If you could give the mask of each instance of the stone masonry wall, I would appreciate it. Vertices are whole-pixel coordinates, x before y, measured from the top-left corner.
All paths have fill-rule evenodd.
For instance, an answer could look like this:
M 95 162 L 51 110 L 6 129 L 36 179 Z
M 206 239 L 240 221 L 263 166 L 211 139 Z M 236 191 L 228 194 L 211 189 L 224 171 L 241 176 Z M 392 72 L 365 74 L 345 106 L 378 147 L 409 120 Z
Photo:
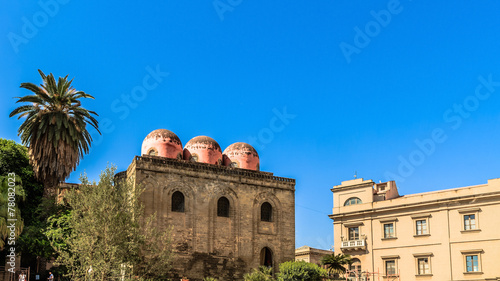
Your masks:
M 136 157 L 126 172 L 120 176 L 135 177 L 135 183 L 145 188 L 142 198 L 147 216 L 156 213 L 158 228 L 173 227 L 172 234 L 173 245 L 176 253 L 174 264 L 173 278 L 187 277 L 192 280 L 200 280 L 206 277 L 215 277 L 221 280 L 243 280 L 243 275 L 262 264 L 261 251 L 265 246 L 272 251 L 274 270 L 282 262 L 294 259 L 295 249 L 295 225 L 294 192 L 295 180 L 291 179 L 275 177 L 270 173 L 245 170 L 221 166 L 155 157 Z M 177 191 L 182 192 L 185 197 L 185 212 L 172 212 L 171 207 L 172 194 Z M 217 200 L 224 195 L 230 202 L 229 217 L 217 217 Z M 269 202 L 273 208 L 272 222 L 261 221 L 260 208 L 263 202 Z

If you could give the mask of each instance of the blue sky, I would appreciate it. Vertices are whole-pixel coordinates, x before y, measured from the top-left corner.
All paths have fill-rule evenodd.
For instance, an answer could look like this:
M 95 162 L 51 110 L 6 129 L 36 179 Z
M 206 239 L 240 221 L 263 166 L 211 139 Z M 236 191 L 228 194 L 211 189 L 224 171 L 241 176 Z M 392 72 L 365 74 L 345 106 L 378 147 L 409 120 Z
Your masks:
M 0 137 L 18 141 L 17 128 L 21 122 L 7 116 L 16 106 L 14 96 L 27 95 L 29 91 L 18 88 L 21 82 L 41 83 L 37 69 L 63 76 L 75 77 L 74 87 L 95 96 L 97 100 L 84 102 L 84 106 L 99 113 L 104 134 L 96 137 L 91 153 L 86 156 L 69 180 L 75 182 L 84 170 L 94 179 L 109 161 L 123 171 L 140 151 L 142 140 L 152 129 L 163 128 L 174 131 L 184 144 L 193 137 L 206 134 L 217 140 L 223 149 L 236 141 L 252 142 L 260 154 L 262 170 L 296 179 L 296 244 L 328 249 L 333 244 L 332 223 L 328 216 L 332 207 L 331 187 L 356 175 L 378 182 L 396 178 L 401 195 L 485 183 L 488 179 L 500 177 L 500 109 L 500 2 L 494 1 L 440 3 L 417 1 L 300 1 L 285 2 L 233 0 L 201 1 L 109 1 L 43 0 L 6 2 L 0 12 L 0 94 Z

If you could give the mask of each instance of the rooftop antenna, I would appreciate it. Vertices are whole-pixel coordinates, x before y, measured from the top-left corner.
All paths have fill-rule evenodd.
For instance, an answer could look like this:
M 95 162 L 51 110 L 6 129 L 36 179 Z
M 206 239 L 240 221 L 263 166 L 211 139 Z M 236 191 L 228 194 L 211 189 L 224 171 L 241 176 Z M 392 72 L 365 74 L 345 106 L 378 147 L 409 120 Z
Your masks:
M 357 179 L 357 171 L 355 171 L 355 173 L 354 178 Z

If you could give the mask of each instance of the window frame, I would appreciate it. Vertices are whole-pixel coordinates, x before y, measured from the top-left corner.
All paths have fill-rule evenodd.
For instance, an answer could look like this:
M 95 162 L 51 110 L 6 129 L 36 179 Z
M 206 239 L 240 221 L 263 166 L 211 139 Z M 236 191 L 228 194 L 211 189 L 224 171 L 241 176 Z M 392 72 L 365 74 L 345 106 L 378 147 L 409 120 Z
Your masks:
M 265 201 L 260 204 L 260 221 L 263 222 L 273 222 L 274 220 L 274 207 L 269 201 Z M 267 203 L 270 207 L 270 211 L 269 220 L 267 220 L 263 219 L 263 205 Z
M 430 214 L 426 214 L 424 215 L 412 216 L 414 233 L 414 237 L 424 237 L 429 236 L 431 235 L 430 220 L 431 216 Z M 425 221 L 426 229 L 426 233 L 424 233 L 418 234 L 418 230 L 417 223 L 419 221 Z
M 397 256 L 385 256 L 381 257 L 383 262 L 383 273 L 385 278 L 390 277 L 395 277 L 399 276 L 399 267 L 398 262 L 400 258 L 399 255 L 395 255 Z M 387 269 L 387 263 L 389 262 L 394 262 L 394 274 L 388 274 Z
M 158 150 L 156 148 L 152 147 L 149 149 L 148 148 L 147 155 L 150 156 L 159 156 L 158 154 Z M 155 154 L 156 155 L 151 155 L 151 152 L 154 152 Z
M 352 197 L 348 198 L 348 199 L 344 201 L 344 205 L 342 206 L 351 206 L 356 205 L 363 204 L 362 200 L 358 197 Z M 351 201 L 352 200 L 356 200 L 356 202 L 354 204 L 350 203 Z
M 472 250 L 462 250 L 461 252 L 463 256 L 463 260 L 464 268 L 463 266 L 464 272 L 464 274 L 483 274 L 482 269 L 482 256 L 483 250 L 481 249 L 476 249 Z M 467 257 L 471 257 L 473 256 L 477 256 L 477 271 L 468 271 L 467 258 Z M 474 264 L 472 264 L 472 268 L 474 268 Z
M 231 201 L 225 196 L 220 196 L 217 201 L 217 217 L 226 218 L 230 218 L 231 216 Z M 226 199 L 224 200 L 227 201 L 227 211 L 226 209 L 224 213 L 227 212 L 227 216 L 226 214 L 221 214 L 222 212 L 220 205 L 222 199 Z
M 360 227 L 359 225 L 357 226 L 353 226 L 347 227 L 347 237 L 349 241 L 358 240 L 360 240 Z M 351 229 L 357 229 L 357 239 L 351 239 Z
M 384 240 L 388 240 L 397 239 L 396 225 L 398 220 L 397 218 L 393 218 L 391 219 L 386 219 L 380 220 L 381 226 L 381 239 Z M 389 225 L 387 224 L 392 224 L 392 230 L 393 236 L 387 237 L 386 238 L 385 225 Z
M 461 221 L 461 231 L 462 233 L 473 232 L 481 231 L 479 223 L 479 214 L 481 210 L 480 208 L 476 208 L 472 209 L 468 209 L 460 210 L 458 211 L 460 215 Z M 475 220 L 475 228 L 473 229 L 466 229 L 465 218 L 467 216 L 471 216 L 469 215 L 474 215 L 475 217 L 474 222 Z
M 415 268 L 416 276 L 432 276 L 432 259 L 433 253 L 420 253 L 418 254 L 413 254 L 413 255 L 415 259 Z M 419 260 L 422 259 L 427 259 L 428 269 L 429 272 L 420 273 L 420 267 Z
M 186 213 L 186 197 L 182 191 L 177 190 L 175 191 L 174 191 L 170 197 L 171 203 L 170 201 L 171 206 L 170 211 L 174 213 Z M 182 195 L 182 210 L 177 210 L 176 208 L 174 211 L 174 196 L 177 192 L 178 193 Z

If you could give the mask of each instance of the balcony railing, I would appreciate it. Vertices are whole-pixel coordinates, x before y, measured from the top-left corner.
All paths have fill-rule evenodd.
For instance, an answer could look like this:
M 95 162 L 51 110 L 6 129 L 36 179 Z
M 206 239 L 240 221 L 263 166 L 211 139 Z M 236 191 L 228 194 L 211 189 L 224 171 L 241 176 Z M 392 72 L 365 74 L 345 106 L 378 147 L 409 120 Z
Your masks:
M 345 251 L 354 250 L 365 250 L 366 248 L 366 239 L 358 239 L 356 240 L 346 240 L 341 242 L 341 250 Z

